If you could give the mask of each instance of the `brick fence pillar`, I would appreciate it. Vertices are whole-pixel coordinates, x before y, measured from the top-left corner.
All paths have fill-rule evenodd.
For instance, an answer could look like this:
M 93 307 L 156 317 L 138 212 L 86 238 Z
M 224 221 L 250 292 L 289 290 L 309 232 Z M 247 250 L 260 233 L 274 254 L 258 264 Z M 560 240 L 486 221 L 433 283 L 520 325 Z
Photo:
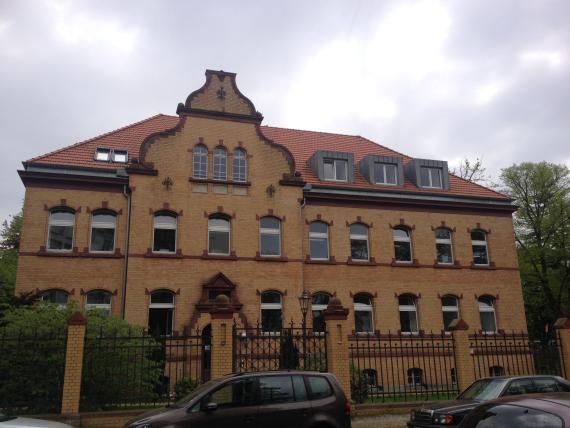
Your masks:
M 79 410 L 83 360 L 85 332 L 86 328 L 86 320 L 80 312 L 75 312 L 68 322 L 68 327 L 63 390 L 61 408 L 61 414 L 66 416 L 70 419 L 78 418 Z
M 455 362 L 456 378 L 459 391 L 463 390 L 475 381 L 475 377 L 474 372 L 473 359 L 470 352 L 469 327 L 465 321 L 461 319 L 456 319 L 450 324 L 449 328 L 452 333 L 454 341 Z
M 570 377 L 570 318 L 560 318 L 555 322 L 554 327 L 558 331 L 559 343 L 559 352 L 561 361 L 560 361 L 562 372 L 563 377 L 567 378 Z
M 214 308 L 210 311 L 211 316 L 212 338 L 211 363 L 211 377 L 215 379 L 228 374 L 232 373 L 233 365 L 233 317 L 234 311 L 230 306 L 230 302 L 227 296 L 223 295 L 218 295 L 215 300 Z
M 332 373 L 336 376 L 346 395 L 348 400 L 351 400 L 350 366 L 350 362 L 348 336 L 349 328 L 347 319 L 349 310 L 343 307 L 340 299 L 334 297 L 330 299 L 327 309 L 323 312 L 326 323 L 327 335 L 326 341 L 327 353 L 327 361 L 328 371 Z

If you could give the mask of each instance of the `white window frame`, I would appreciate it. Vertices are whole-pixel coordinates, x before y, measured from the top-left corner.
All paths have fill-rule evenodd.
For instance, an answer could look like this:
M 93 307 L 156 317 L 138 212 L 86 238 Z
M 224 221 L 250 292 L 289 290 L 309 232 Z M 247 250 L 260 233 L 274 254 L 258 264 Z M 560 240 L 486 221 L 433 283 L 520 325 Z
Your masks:
M 161 290 L 156 290 L 150 293 L 150 296 L 148 310 L 147 326 L 150 319 L 150 309 L 172 309 L 172 313 L 170 331 L 174 333 L 175 317 L 175 309 L 176 297 L 175 293 L 174 293 L 169 290 Z M 152 295 L 156 293 L 162 293 L 167 291 L 172 297 L 172 303 L 152 303 Z M 171 336 L 172 334 L 165 336 Z M 148 333 L 153 333 L 152 331 Z
M 48 229 L 46 246 L 46 250 L 53 252 L 72 252 L 74 247 L 75 233 L 76 213 L 71 211 L 67 211 L 63 209 L 59 209 L 55 208 L 49 212 L 48 221 Z M 51 226 L 57 226 L 72 227 L 72 243 L 70 249 L 54 249 L 50 248 Z M 65 212 L 73 215 L 73 220 L 56 220 L 52 219 L 52 215 L 57 212 Z
M 379 184 L 393 186 L 397 186 L 398 184 L 398 168 L 397 164 L 388 163 L 380 162 L 376 162 L 374 166 L 374 172 L 373 170 L 375 184 Z M 386 166 L 393 167 L 395 171 L 395 183 L 391 183 L 387 182 L 387 177 L 386 170 Z M 379 164 L 382 168 L 383 177 L 385 181 L 378 181 L 376 175 L 376 168 Z
M 208 234 L 208 255 L 218 255 L 227 256 L 231 254 L 231 220 L 221 217 L 209 217 L 208 220 L 208 224 L 207 228 Z M 228 238 L 228 253 L 217 253 L 211 252 L 210 247 L 210 232 L 227 232 Z M 227 230 L 225 226 L 211 226 L 209 221 L 215 219 L 220 220 L 224 220 L 227 225 Z
M 105 148 L 98 148 L 100 147 L 96 148 L 95 156 L 95 160 L 97 161 L 104 162 L 109 162 L 111 159 L 111 149 Z M 104 155 L 103 159 L 102 157 L 101 159 L 100 155 Z
M 271 216 L 266 216 L 261 218 L 260 217 L 260 222 L 259 245 L 259 252 L 260 256 L 265 257 L 273 257 L 277 258 L 281 257 L 281 220 L 275 217 Z M 265 234 L 268 235 L 277 235 L 279 242 L 278 249 L 279 247 L 279 254 L 275 255 L 263 254 L 262 249 L 263 250 L 261 237 Z M 272 218 L 278 221 L 278 229 L 267 228 L 261 227 L 261 223 L 264 218 Z
M 119 163 L 128 163 L 128 151 L 126 150 L 112 150 L 112 152 L 111 156 L 112 162 Z M 117 157 L 120 156 L 124 156 L 124 160 L 118 160 Z
M 487 236 L 487 232 L 484 231 L 480 229 L 478 229 L 475 231 L 483 233 L 485 237 L 485 241 L 477 240 L 471 240 L 472 250 L 472 254 L 473 264 L 476 266 L 488 266 L 490 265 L 490 261 L 488 249 Z M 473 246 L 484 246 L 485 248 L 487 263 L 475 263 L 475 259 L 473 251 Z
M 396 242 L 404 242 L 409 243 L 410 251 L 410 260 L 401 261 L 399 260 L 394 260 L 398 263 L 412 263 L 414 254 L 413 253 L 413 248 L 411 238 L 411 232 L 407 228 L 401 227 L 395 227 L 394 226 L 392 236 L 393 234 L 393 241 Z M 401 230 L 406 232 L 407 236 L 406 237 L 396 236 L 394 233 L 395 230 Z M 395 251 L 395 247 L 394 250 L 394 256 L 396 256 Z
M 70 297 L 70 293 L 66 291 L 59 289 L 55 289 L 51 288 L 53 289 L 48 289 L 43 291 L 40 296 L 41 301 L 46 302 L 52 304 L 48 300 L 44 298 L 44 295 L 52 291 L 58 293 L 58 292 L 66 295 L 67 296 L 67 300 L 65 304 L 57 303 L 52 303 L 54 304 L 60 309 L 64 309 L 68 306 Z
M 232 177 L 234 182 L 247 182 L 247 153 L 244 149 L 240 148 L 236 148 L 233 152 L 232 169 Z M 239 173 L 236 177 L 236 170 L 240 170 L 243 169 L 243 174 Z M 236 168 L 236 161 L 238 162 L 242 161 L 242 165 L 238 164 Z
M 370 300 L 370 304 L 358 303 L 354 302 L 354 297 L 353 300 L 353 306 L 356 318 L 356 312 L 370 312 L 371 326 L 371 330 L 367 331 L 362 331 L 356 332 L 356 334 L 367 335 L 374 334 L 375 330 L 373 303 L 372 298 L 368 296 Z M 355 322 L 356 324 L 356 319 Z
M 367 249 L 367 258 L 365 259 L 356 259 L 352 258 L 352 250 L 351 253 L 351 260 L 355 262 L 369 262 L 370 260 L 370 256 L 369 233 L 369 227 L 361 223 L 353 223 L 353 224 L 349 226 L 349 239 L 350 241 L 355 240 L 364 240 L 366 241 Z M 365 227 L 367 232 L 366 235 L 363 235 L 351 232 L 351 227 L 356 224 L 360 225 L 364 227 Z M 351 247 L 352 246 L 352 242 L 350 242 Z
M 152 252 L 158 254 L 172 254 L 176 253 L 177 246 L 178 232 L 177 233 L 178 225 L 178 216 L 166 214 L 167 213 L 156 213 L 153 217 L 152 245 Z M 174 230 L 175 232 L 174 251 L 160 250 L 154 250 L 154 246 L 155 232 L 156 229 L 165 230 Z M 170 217 L 175 220 L 174 225 L 167 224 L 161 227 L 157 227 L 156 222 L 156 218 L 160 216 Z
M 448 232 L 449 234 L 449 238 L 444 239 L 440 238 L 437 238 L 437 234 L 436 237 L 436 245 L 438 244 L 449 245 L 451 252 L 451 262 L 442 262 L 438 260 L 437 261 L 438 264 L 445 265 L 453 265 L 455 260 L 454 255 L 454 251 L 452 241 L 452 233 L 449 229 L 443 228 L 438 228 L 433 232 L 436 234 L 438 230 L 444 230 Z M 437 258 L 437 245 L 436 247 L 436 260 Z
M 267 291 L 260 294 L 260 321 L 263 320 L 263 314 L 263 310 L 280 310 L 281 314 L 281 321 L 283 324 L 283 295 L 276 291 Z M 263 303 L 262 300 L 263 294 L 267 294 L 265 293 L 270 293 L 279 295 L 280 299 L 280 303 Z M 280 335 L 280 331 L 265 331 L 263 328 L 263 321 L 262 321 L 261 326 L 262 334 L 267 335 Z
M 349 175 L 348 166 L 348 160 L 344 159 L 325 158 L 324 160 L 323 158 L 323 177 L 325 181 L 329 181 L 348 182 L 348 173 Z M 345 164 L 346 178 L 344 179 L 338 179 L 337 176 L 337 162 L 342 162 Z M 324 165 L 328 163 L 332 163 L 333 169 L 333 174 L 334 178 L 327 178 L 324 171 L 325 171 Z
M 227 148 L 218 146 L 214 149 L 213 158 L 213 179 L 219 181 L 227 181 L 228 175 L 228 164 L 227 160 L 228 156 Z M 224 167 L 224 173 L 223 177 L 220 175 L 218 169 L 223 165 Z M 223 157 L 223 163 L 219 160 Z
M 198 144 L 193 148 L 192 155 L 192 177 L 195 179 L 204 180 L 208 179 L 208 150 L 206 146 L 202 144 Z M 201 167 L 204 166 L 204 176 L 197 174 L 198 170 L 200 173 L 202 172 Z M 200 168 L 196 168 L 198 164 Z M 200 152 L 197 151 L 200 150 Z
M 329 303 L 332 296 L 330 294 L 322 292 L 316 292 L 318 293 L 314 293 L 311 297 L 311 318 L 314 322 L 313 312 L 317 311 L 321 312 L 327 309 L 328 305 L 329 304 L 313 304 L 312 301 L 313 297 L 317 295 L 323 295 L 329 297 Z M 327 332 L 325 331 L 315 331 L 314 328 L 314 323 L 313 321 L 313 334 L 316 335 L 323 335 Z M 326 327 L 325 325 L 325 329 L 326 331 Z
M 457 314 L 457 319 L 460 319 L 460 315 L 459 300 L 456 296 L 447 294 L 449 295 L 445 295 L 441 297 L 442 305 L 442 313 L 445 312 L 453 312 Z M 456 304 L 456 306 L 452 306 L 446 305 L 443 304 L 443 299 L 445 298 L 453 298 Z M 444 324 L 444 331 L 446 327 Z
M 87 293 L 86 292 L 85 303 L 85 310 L 87 311 L 95 309 L 100 309 L 109 312 L 107 312 L 109 316 L 112 315 L 112 293 L 109 292 L 105 290 L 92 290 Z M 110 297 L 110 303 L 106 304 L 100 304 L 88 303 L 89 295 L 95 292 L 102 292 L 107 293 Z
M 495 299 L 489 296 L 479 296 L 478 301 L 479 310 L 479 314 L 484 313 L 492 313 L 495 326 L 495 331 L 489 331 L 483 330 L 483 326 L 480 318 L 481 326 L 482 330 L 484 334 L 496 334 L 498 331 L 498 327 L 497 323 L 495 303 Z M 481 302 L 480 298 L 489 298 L 491 301 L 491 305 Z
M 117 220 L 117 216 L 115 213 L 107 212 L 94 212 L 91 217 L 91 228 L 89 242 L 89 253 L 112 253 L 115 251 L 117 235 L 117 230 L 116 226 Z M 96 251 L 91 249 L 91 245 L 93 236 L 93 228 L 104 229 L 114 229 L 113 240 L 113 246 L 112 250 L 102 251 Z M 97 222 L 93 220 L 99 215 L 111 215 L 115 218 L 112 226 L 110 222 Z
M 441 189 L 443 188 L 443 177 L 442 170 L 441 168 L 433 167 L 426 167 L 422 166 L 421 169 L 425 169 L 428 170 L 428 175 L 429 183 L 423 183 L 422 181 L 422 187 L 426 188 Z M 433 183 L 433 179 L 432 175 L 433 171 L 437 171 L 437 173 L 439 176 L 440 181 L 441 185 L 439 186 L 434 186 Z
M 401 335 L 415 335 L 419 334 L 419 318 L 417 308 L 417 298 L 411 295 L 407 295 L 413 299 L 413 305 L 398 305 L 399 309 L 399 316 L 401 312 L 411 312 L 415 313 L 416 327 L 415 331 L 404 331 L 400 330 Z M 402 297 L 404 296 L 399 296 Z
M 321 221 L 316 221 L 309 224 L 309 254 L 310 260 L 321 261 L 326 261 L 330 260 L 330 254 L 329 231 L 329 225 Z M 326 238 L 327 248 L 327 258 L 316 258 L 312 257 L 310 250 L 310 245 L 311 239 L 321 239 Z M 318 232 L 311 232 L 310 228 L 313 223 L 321 223 L 325 225 L 327 230 L 326 233 Z

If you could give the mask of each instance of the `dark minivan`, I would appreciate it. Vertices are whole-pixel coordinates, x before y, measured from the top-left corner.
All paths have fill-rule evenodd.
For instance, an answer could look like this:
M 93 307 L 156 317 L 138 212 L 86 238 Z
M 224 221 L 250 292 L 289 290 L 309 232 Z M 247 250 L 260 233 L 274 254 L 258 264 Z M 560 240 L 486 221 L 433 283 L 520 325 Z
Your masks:
M 146 413 L 126 424 L 125 428 L 187 427 L 192 428 L 254 428 L 258 427 L 285 428 L 347 428 L 351 427 L 350 414 L 350 404 L 333 374 L 325 373 L 290 371 L 243 373 L 230 375 L 203 384 L 186 397 L 168 408 L 159 409 Z

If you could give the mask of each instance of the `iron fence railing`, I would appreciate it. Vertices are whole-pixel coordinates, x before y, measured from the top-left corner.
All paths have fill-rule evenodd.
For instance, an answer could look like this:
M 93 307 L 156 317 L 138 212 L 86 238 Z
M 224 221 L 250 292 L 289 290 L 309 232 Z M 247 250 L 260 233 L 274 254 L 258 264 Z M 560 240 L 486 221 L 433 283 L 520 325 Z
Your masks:
M 13 331 L 4 327 L 0 332 L 0 413 L 17 414 L 60 413 L 64 376 L 67 339 L 67 329 L 54 333 Z
M 311 328 L 295 327 L 291 322 L 290 326 L 274 331 L 263 331 L 262 326 L 239 328 L 234 324 L 233 331 L 233 372 L 254 372 L 266 370 L 293 369 L 304 370 L 327 371 L 326 332 L 315 331 Z
M 395 402 L 422 401 L 452 398 L 458 394 L 458 389 L 455 362 L 454 340 L 452 335 L 444 332 L 426 334 L 421 332 L 417 334 L 358 334 L 349 337 L 349 346 L 352 399 L 359 403 L 370 402 Z
M 187 395 L 195 387 L 209 378 L 210 360 L 210 342 L 197 332 L 195 335 L 177 334 L 169 336 L 155 337 L 145 333 L 118 335 L 100 333 L 95 337 L 86 337 L 85 343 L 80 407 L 82 411 L 164 406 Z

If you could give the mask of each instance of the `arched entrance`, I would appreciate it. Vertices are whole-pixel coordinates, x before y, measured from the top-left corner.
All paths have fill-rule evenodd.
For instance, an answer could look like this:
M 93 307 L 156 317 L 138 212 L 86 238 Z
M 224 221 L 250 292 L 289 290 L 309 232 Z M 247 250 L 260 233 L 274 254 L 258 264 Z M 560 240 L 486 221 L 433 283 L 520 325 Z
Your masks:
M 201 343 L 202 341 L 202 382 L 210 381 L 211 375 L 211 324 L 209 324 L 204 327 L 201 334 L 202 338 Z

